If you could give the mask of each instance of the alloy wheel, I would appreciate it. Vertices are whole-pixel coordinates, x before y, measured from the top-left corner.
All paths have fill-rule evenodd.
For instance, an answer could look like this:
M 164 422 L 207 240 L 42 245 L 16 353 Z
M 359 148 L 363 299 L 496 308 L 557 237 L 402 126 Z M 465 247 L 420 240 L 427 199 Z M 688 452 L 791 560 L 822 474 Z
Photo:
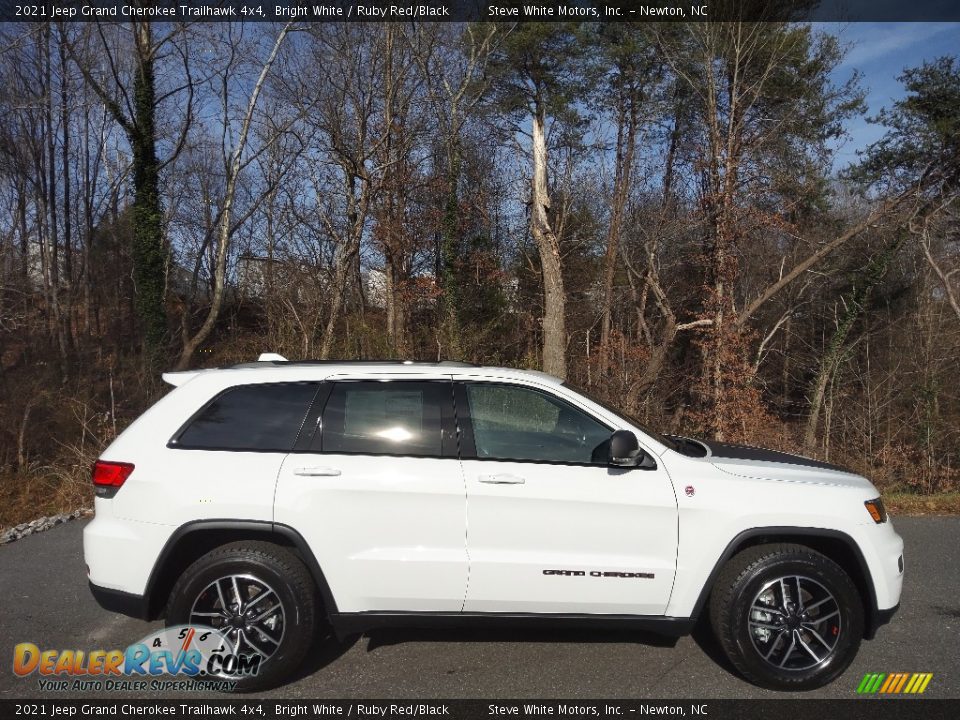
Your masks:
M 832 593 L 820 582 L 806 576 L 792 575 L 778 578 L 765 583 L 750 604 L 748 621 L 750 637 L 757 652 L 766 663 L 781 670 L 796 671 L 806 670 L 825 664 L 832 656 L 842 633 L 842 621 L 839 603 Z
M 219 629 L 234 643 L 234 653 L 239 654 L 257 653 L 266 661 L 277 651 L 283 640 L 286 624 L 286 612 L 282 602 L 275 590 L 262 580 L 250 574 L 234 574 L 218 578 L 205 587 L 194 600 L 189 617 L 190 623 L 206 625 Z

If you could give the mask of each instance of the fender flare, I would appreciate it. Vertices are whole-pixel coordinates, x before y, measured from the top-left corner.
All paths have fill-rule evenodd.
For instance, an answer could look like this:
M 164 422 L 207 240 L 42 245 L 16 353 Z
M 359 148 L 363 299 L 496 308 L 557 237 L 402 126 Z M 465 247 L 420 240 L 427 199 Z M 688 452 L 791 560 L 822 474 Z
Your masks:
M 841 542 L 851 553 L 857 564 L 865 585 L 866 595 L 863 599 L 866 611 L 865 624 L 865 638 L 872 639 L 878 626 L 883 624 L 882 612 L 878 607 L 873 577 L 861 550 L 856 542 L 850 535 L 836 529 L 786 526 L 768 526 L 748 529 L 740 532 L 729 542 L 719 557 L 703 586 L 691 613 L 691 619 L 697 620 L 707 603 L 718 575 L 725 564 L 750 541 L 759 538 L 769 537 L 772 542 L 782 542 L 784 537 L 805 538 L 819 538 Z
M 145 605 L 145 613 L 148 619 L 157 615 L 154 609 L 158 584 L 174 552 L 184 539 L 193 534 L 212 531 L 238 531 L 248 534 L 262 535 L 266 538 L 279 536 L 296 549 L 315 582 L 324 605 L 324 610 L 328 615 L 337 613 L 337 606 L 330 587 L 314 554 L 305 538 L 295 529 L 285 524 L 258 520 L 226 519 L 205 519 L 190 521 L 180 526 L 173 532 L 164 545 L 152 569 L 144 591 Z

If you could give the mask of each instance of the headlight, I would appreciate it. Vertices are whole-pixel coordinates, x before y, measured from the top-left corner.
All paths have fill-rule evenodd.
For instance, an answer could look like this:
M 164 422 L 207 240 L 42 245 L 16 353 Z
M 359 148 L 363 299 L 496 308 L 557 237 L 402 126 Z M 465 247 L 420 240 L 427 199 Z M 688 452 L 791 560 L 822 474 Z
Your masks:
M 875 523 L 880 524 L 887 521 L 887 514 L 882 501 L 882 498 L 878 497 L 878 498 L 866 501 L 864 504 L 867 510 Z

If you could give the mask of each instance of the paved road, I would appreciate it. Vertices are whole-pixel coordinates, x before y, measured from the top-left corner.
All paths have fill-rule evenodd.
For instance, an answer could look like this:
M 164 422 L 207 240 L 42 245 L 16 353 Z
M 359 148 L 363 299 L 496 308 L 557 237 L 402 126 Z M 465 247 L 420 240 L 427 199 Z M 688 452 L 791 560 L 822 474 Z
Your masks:
M 446 631 L 378 631 L 341 646 L 319 646 L 297 680 L 264 696 L 283 698 L 525 698 L 529 697 L 596 698 L 703 698 L 786 697 L 748 685 L 733 673 L 706 632 L 672 642 L 643 634 L 568 632 L 458 632 Z M 14 644 L 29 641 L 45 649 L 122 649 L 158 626 L 101 611 L 87 591 L 80 538 L 85 521 L 76 521 L 0 548 L 0 698 L 65 697 L 38 690 L 36 677 L 17 679 L 10 671 Z M 908 567 L 900 614 L 871 642 L 865 642 L 848 673 L 830 686 L 803 696 L 849 698 L 866 672 L 933 672 L 926 696 L 960 699 L 960 518 L 898 518 L 894 522 L 906 541 Z

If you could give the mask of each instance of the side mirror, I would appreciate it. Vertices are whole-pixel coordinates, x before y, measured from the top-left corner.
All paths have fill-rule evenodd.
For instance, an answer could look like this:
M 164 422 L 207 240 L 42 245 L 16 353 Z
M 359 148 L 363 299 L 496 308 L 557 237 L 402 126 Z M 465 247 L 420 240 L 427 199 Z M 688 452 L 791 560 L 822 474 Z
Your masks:
M 656 462 L 640 448 L 638 440 L 634 433 L 628 430 L 617 430 L 612 435 L 610 441 L 608 462 L 611 466 L 622 467 L 637 467 L 645 469 L 656 469 Z

